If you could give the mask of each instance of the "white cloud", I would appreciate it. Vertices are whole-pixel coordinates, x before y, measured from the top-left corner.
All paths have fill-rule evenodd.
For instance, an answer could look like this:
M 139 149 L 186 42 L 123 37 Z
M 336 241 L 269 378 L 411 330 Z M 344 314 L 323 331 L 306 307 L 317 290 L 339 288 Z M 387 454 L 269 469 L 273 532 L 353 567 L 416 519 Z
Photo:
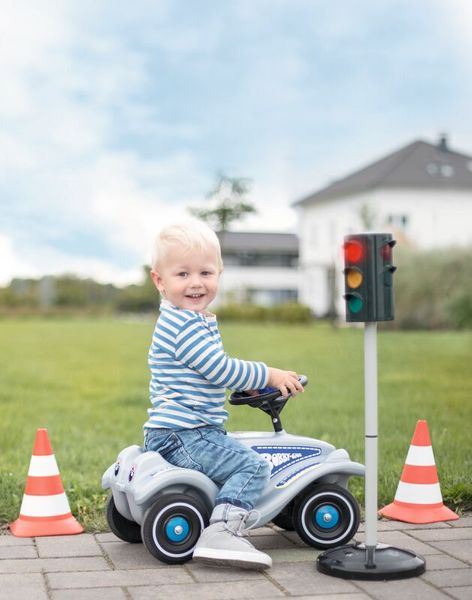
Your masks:
M 19 248 L 15 248 L 13 241 L 8 237 L 0 233 L 0 254 L 1 258 L 0 267 L 0 285 L 7 285 L 13 277 L 39 277 L 42 271 L 24 259 Z
M 8 230 L 0 223 L 1 244 L 0 282 L 15 274 L 71 271 L 121 282 L 138 275 L 142 263 L 147 262 L 155 232 L 163 225 L 186 216 L 186 205 L 201 205 L 218 169 L 223 168 L 228 174 L 252 177 L 255 183 L 249 198 L 259 210 L 236 226 L 240 229 L 295 231 L 297 215 L 290 205 L 294 200 L 421 135 L 434 140 L 440 128 L 450 132 L 453 147 L 457 138 L 466 152 L 472 133 L 457 107 L 469 105 L 470 94 L 455 94 L 455 106 L 445 100 L 438 114 L 422 101 L 420 114 L 410 100 L 419 97 L 412 72 L 407 71 L 411 60 L 418 67 L 436 45 L 425 45 L 428 19 L 422 22 L 417 36 L 411 33 L 393 41 L 376 39 L 376 27 L 385 30 L 384 15 L 394 15 L 394 4 L 376 5 L 365 1 L 340 16 L 333 4 L 314 7 L 313 2 L 296 0 L 295 9 L 280 1 L 246 2 L 202 8 L 203 14 L 194 15 L 184 2 L 146 0 L 137 7 L 124 2 L 31 2 L 8 0 L 2 3 L 0 70 L 3 91 L 0 97 L 0 163 L 2 216 L 9 215 Z M 458 73 L 463 74 L 465 90 L 470 91 L 470 60 L 465 49 L 470 50 L 472 12 L 469 1 L 448 2 L 437 0 L 423 5 L 436 19 L 445 15 L 445 32 L 437 42 L 442 57 L 455 47 Z M 60 243 L 83 232 L 99 240 L 94 258 L 94 248 L 80 248 Z M 405 105 L 391 98 L 396 90 L 407 90 Z M 25 240 L 25 231 L 31 235 L 31 255 L 18 240 Z M 435 53 L 428 63 L 436 75 Z M 405 20 L 409 4 L 401 1 Z M 127 254 L 126 266 L 120 269 L 120 260 Z M 432 42 L 439 27 L 431 27 Z M 464 46 L 463 60 L 457 49 Z M 377 69 L 384 66 L 379 80 Z
M 141 264 L 148 261 L 151 241 L 160 225 L 184 212 L 182 201 L 193 201 L 189 191 L 194 184 L 203 185 L 198 166 L 189 152 L 175 151 L 162 160 L 140 158 L 135 150 L 113 149 L 109 142 L 114 139 L 116 126 L 112 117 L 114 111 L 122 111 L 130 120 L 130 130 L 137 132 L 153 128 L 155 133 L 172 134 L 172 128 L 157 121 L 155 112 L 147 105 L 134 104 L 128 99 L 134 90 L 140 90 L 148 78 L 141 54 L 122 44 L 117 33 L 98 38 L 80 28 L 80 21 L 73 22 L 70 15 L 53 2 L 36 11 L 29 5 L 11 2 L 5 7 L 0 24 L 0 35 L 5 52 L 0 55 L 0 74 L 6 94 L 0 95 L 0 140 L 4 153 L 0 165 L 0 171 L 18 184 L 1 196 L 11 215 L 20 201 L 23 220 L 3 233 L 0 280 L 4 283 L 14 275 L 39 275 L 44 272 L 59 273 L 66 270 L 121 282 L 140 275 Z M 51 238 L 71 232 L 94 231 L 108 246 L 136 257 L 137 269 L 119 269 L 117 260 L 91 259 L 76 249 L 68 252 L 47 241 L 49 229 Z M 35 249 L 29 261 L 20 259 L 12 241 L 20 231 L 23 236 L 27 214 L 35 223 L 30 232 L 41 229 L 43 239 L 31 244 Z M 176 133 L 181 136 L 193 136 L 192 127 L 184 126 Z
M 80 277 L 91 277 L 102 283 L 112 282 L 118 285 L 125 285 L 142 281 L 142 265 L 137 264 L 135 268 L 125 269 L 114 266 L 108 262 L 97 259 L 71 255 L 40 245 L 34 255 L 30 255 L 27 260 L 23 256 L 23 252 L 21 248 L 16 247 L 13 241 L 5 235 L 0 234 L 0 255 L 2 259 L 0 266 L 0 286 L 8 285 L 12 278 L 39 278 L 45 275 L 60 275 L 72 273 Z
M 454 35 L 451 41 L 458 43 L 459 47 L 463 48 L 465 52 L 464 58 L 470 63 L 471 59 L 470 52 L 472 48 L 472 39 L 470 34 L 472 27 L 472 5 L 470 0 L 456 0 L 452 3 L 445 0 L 439 2 L 444 7 L 443 16 L 454 28 Z

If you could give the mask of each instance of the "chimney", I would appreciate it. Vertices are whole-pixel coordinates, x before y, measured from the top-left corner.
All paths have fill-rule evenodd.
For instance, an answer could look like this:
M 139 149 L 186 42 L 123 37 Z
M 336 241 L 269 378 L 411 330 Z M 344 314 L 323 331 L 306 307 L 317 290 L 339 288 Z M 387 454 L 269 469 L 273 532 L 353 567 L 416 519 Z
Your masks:
M 441 132 L 439 140 L 438 147 L 441 152 L 448 152 L 449 150 L 447 142 L 447 134 Z

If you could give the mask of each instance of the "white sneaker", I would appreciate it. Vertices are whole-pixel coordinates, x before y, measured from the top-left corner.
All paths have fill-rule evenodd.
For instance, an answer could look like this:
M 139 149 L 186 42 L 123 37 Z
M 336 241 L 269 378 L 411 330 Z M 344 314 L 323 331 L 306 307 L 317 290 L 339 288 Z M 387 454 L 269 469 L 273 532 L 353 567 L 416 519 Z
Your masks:
M 226 504 L 217 506 L 211 516 L 210 525 L 202 533 L 196 545 L 193 555 L 194 560 L 221 566 L 234 566 L 249 569 L 262 570 L 272 566 L 272 560 L 270 556 L 256 549 L 244 535 L 249 528 L 244 528 L 249 515 L 248 511 L 232 505 Z

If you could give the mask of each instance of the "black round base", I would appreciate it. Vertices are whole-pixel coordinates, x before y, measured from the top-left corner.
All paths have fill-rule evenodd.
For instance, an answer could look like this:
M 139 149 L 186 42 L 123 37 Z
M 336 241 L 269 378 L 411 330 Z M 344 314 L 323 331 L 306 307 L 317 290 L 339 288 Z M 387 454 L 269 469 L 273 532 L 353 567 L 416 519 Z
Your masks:
M 425 560 L 420 556 L 410 551 L 391 546 L 380 545 L 375 548 L 372 566 L 367 566 L 366 549 L 364 544 L 351 544 L 327 550 L 317 557 L 317 568 L 321 573 L 346 579 L 381 580 L 403 579 L 420 575 L 425 571 Z

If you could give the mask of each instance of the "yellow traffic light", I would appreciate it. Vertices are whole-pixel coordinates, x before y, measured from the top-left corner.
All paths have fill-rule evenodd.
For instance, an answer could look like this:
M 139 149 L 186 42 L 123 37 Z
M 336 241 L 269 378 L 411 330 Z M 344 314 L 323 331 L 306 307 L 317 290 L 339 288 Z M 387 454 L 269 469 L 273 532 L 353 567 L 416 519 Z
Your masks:
M 346 281 L 348 285 L 351 289 L 355 289 L 359 287 L 362 283 L 364 278 L 362 273 L 358 268 L 350 268 L 346 269 Z

